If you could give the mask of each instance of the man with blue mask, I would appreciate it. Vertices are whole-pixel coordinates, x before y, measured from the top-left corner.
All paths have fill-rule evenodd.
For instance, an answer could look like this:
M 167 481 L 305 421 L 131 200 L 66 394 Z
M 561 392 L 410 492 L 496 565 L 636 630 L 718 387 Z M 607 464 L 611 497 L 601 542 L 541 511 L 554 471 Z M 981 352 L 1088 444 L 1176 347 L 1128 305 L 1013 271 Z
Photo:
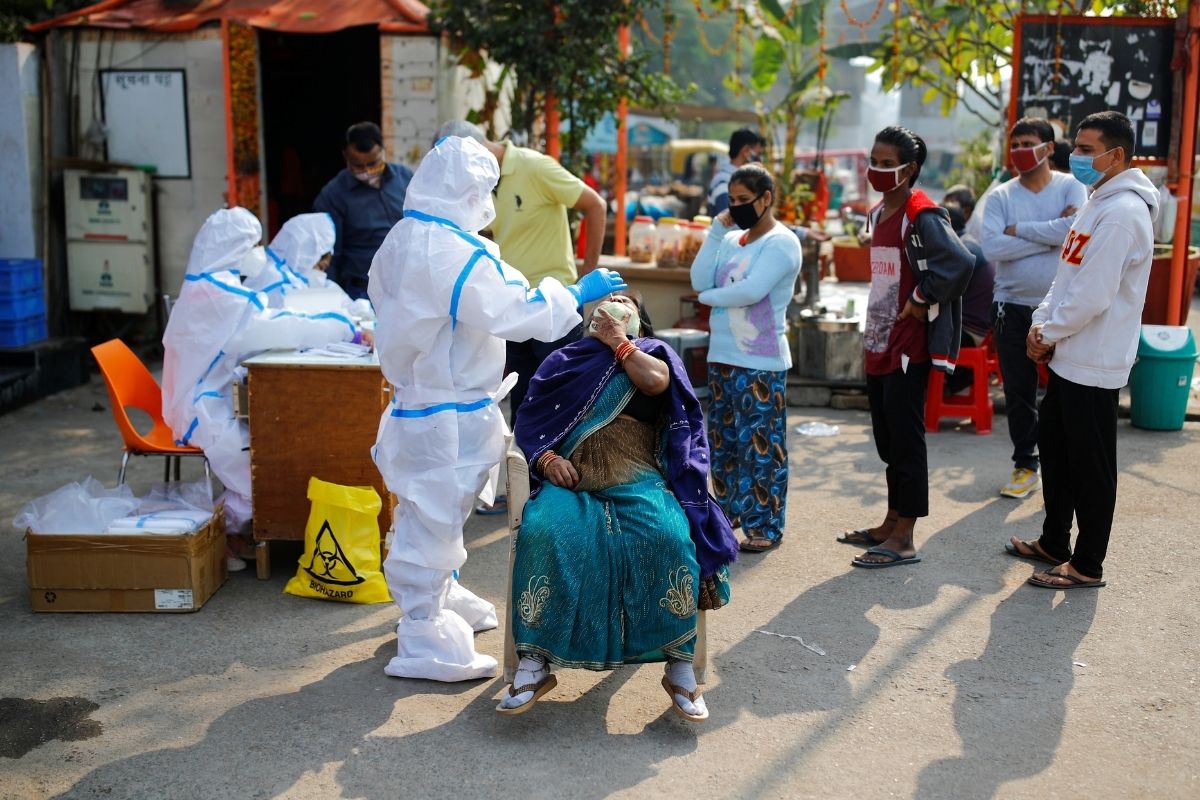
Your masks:
M 360 335 L 349 318 L 340 314 L 308 315 L 269 309 L 265 295 L 244 287 L 241 280 L 242 269 L 259 274 L 268 269 L 262 248 L 257 247 L 263 233 L 258 219 L 243 207 L 215 211 L 198 231 L 189 258 L 185 279 L 164 334 L 163 416 L 179 444 L 200 447 L 225 488 L 225 513 L 229 535 L 240 534 L 252 515 L 248 426 L 233 414 L 231 388 L 236 370 L 243 359 L 267 349 L 316 347 L 339 341 L 359 340 Z M 239 560 L 231 559 L 230 564 L 240 570 Z
M 497 245 L 477 234 L 496 217 L 492 193 L 500 176 L 500 164 L 489 150 L 474 139 L 451 136 L 439 140 L 420 164 L 408 189 L 404 218 L 392 229 L 375 257 L 370 273 L 369 294 L 377 314 L 376 343 L 384 376 L 393 388 L 393 401 L 383 413 L 373 457 L 391 492 L 396 495 L 392 543 L 383 568 L 392 596 L 404 613 L 397 627 L 397 653 L 384 670 L 389 676 L 457 681 L 495 676 L 498 662 L 474 651 L 473 633 L 497 626 L 494 606 L 461 586 L 453 575 L 467 560 L 462 531 L 478 494 L 489 503 L 507 429 L 497 404 L 513 381 L 502 383 L 506 340 L 556 340 L 581 323 L 578 307 L 625 287 L 617 273 L 597 268 L 569 287 L 549 276 L 532 289 L 519 271 L 501 259 Z
M 407 166 L 388 162 L 380 127 L 373 122 L 361 122 L 350 127 L 346 134 L 343 155 L 346 167 L 327 183 L 314 202 L 312 211 L 329 213 L 336 229 L 336 243 L 328 275 L 354 299 L 365 297 L 367 290 L 367 275 L 373 256 L 394 224 L 402 218 L 406 191 L 413 173 Z
M 1070 163 L 1075 178 L 1091 186 L 1091 194 L 1078 213 L 1062 245 L 1053 286 L 1034 313 L 1026 344 L 1029 359 L 1048 364 L 1049 384 L 1040 408 L 1039 447 L 1041 451 L 1046 514 L 1040 539 L 1026 541 L 1013 537 L 1005 548 L 1012 555 L 1054 565 L 1030 577 L 1030 584 L 1051 589 L 1095 588 L 1104 585 L 1103 570 L 1116 501 L 1117 477 L 1116 445 L 1118 390 L 1127 383 L 1138 347 L 1142 313 L 1153 255 L 1153 223 L 1159 212 L 1158 190 L 1140 170 L 1131 166 L 1135 145 L 1135 128 L 1128 118 L 1114 110 L 1089 115 L 1080 122 Z M 1074 547 L 1070 546 L 1072 521 L 1079 531 Z
M 1086 200 L 1085 186 L 1068 175 L 1050 170 L 1056 132 L 1046 118 L 1028 117 L 1018 120 L 1009 133 L 1009 159 L 1016 177 L 990 190 L 982 207 L 983 222 L 978 237 L 985 258 L 994 265 L 995 276 L 991 310 L 991 325 L 1003 381 L 1009 437 L 1013 445 L 1011 478 L 999 491 L 1002 496 L 1019 499 L 1030 496 L 1041 487 L 1038 429 L 1037 397 L 1039 376 L 1037 366 L 1026 357 L 1025 339 L 1034 310 L 1050 287 L 1058 260 L 1058 254 L 1076 211 Z

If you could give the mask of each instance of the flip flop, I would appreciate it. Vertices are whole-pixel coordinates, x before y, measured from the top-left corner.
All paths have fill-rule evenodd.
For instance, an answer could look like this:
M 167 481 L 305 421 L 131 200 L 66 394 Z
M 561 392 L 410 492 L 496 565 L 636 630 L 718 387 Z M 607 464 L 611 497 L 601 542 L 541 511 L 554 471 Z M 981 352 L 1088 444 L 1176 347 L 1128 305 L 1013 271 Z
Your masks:
M 1055 567 L 1065 562 L 1055 560 L 1051 558 L 1044 552 L 1036 541 L 1027 541 L 1021 540 L 1021 544 L 1033 551 L 1029 553 L 1023 553 L 1015 546 L 1010 542 L 1005 544 L 1005 552 L 1011 556 L 1021 559 L 1045 563 Z
M 869 535 L 869 529 L 858 529 L 851 531 L 846 531 L 834 541 L 838 543 L 860 547 L 870 547 L 879 544 Z
M 489 506 L 480 504 L 476 506 L 475 513 L 481 515 L 497 515 L 506 514 L 508 510 L 507 499 L 506 495 L 500 495 L 495 497 L 493 504 Z
M 549 673 L 534 684 L 527 684 L 517 687 L 510 685 L 507 696 L 514 697 L 526 691 L 533 691 L 534 693 L 531 698 L 520 706 L 509 708 L 504 707 L 502 703 L 497 705 L 496 712 L 503 715 L 517 715 L 528 711 L 544 695 L 557 686 L 557 678 L 553 673 Z
M 1106 585 L 1105 580 L 1084 580 L 1070 574 L 1061 574 L 1046 572 L 1054 577 L 1070 581 L 1066 584 L 1059 584 L 1039 579 L 1037 572 L 1026 580 L 1030 584 L 1038 587 L 1059 590 L 1067 590 L 1083 588 L 1099 588 Z
M 864 554 L 876 554 L 886 556 L 892 560 L 884 562 L 868 562 L 859 560 L 861 556 L 851 561 L 853 566 L 868 569 L 884 568 L 906 564 L 914 564 L 922 561 L 922 557 L 917 554 L 907 557 L 903 556 L 896 551 L 877 545 L 867 549 Z
M 751 535 L 739 543 L 739 550 L 742 552 L 759 554 L 764 553 L 777 547 L 782 543 L 782 536 L 776 538 L 772 540 L 765 536 Z M 755 542 L 765 542 L 765 545 L 756 545 Z
M 673 709 L 677 715 L 686 720 L 693 722 L 704 722 L 709 716 L 707 709 L 700 715 L 688 714 L 679 704 L 675 696 L 677 694 L 684 697 L 693 702 L 702 695 L 702 691 L 698 688 L 693 691 L 689 691 L 679 686 L 672 684 L 665 674 L 660 681 L 670 697 Z

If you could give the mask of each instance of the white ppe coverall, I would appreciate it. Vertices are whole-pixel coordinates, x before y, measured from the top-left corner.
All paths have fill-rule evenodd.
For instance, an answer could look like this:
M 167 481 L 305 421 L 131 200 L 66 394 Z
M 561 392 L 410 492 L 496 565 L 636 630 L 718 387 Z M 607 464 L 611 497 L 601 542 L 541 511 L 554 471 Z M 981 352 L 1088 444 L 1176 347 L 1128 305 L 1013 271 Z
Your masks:
M 390 491 L 397 496 L 393 542 L 383 568 L 391 594 L 404 613 L 397 628 L 398 650 L 384 671 L 390 676 L 455 681 L 495 676 L 497 660 L 474 652 L 473 631 L 496 626 L 495 607 L 461 587 L 451 575 L 467 560 L 462 531 L 478 493 L 501 458 L 507 427 L 493 397 L 502 383 L 506 340 L 556 340 L 580 322 L 577 295 L 553 278 L 546 278 L 532 291 L 519 271 L 500 260 L 498 246 L 474 234 L 492 222 L 495 212 L 491 193 L 499 178 L 498 162 L 483 146 L 471 139 L 447 136 L 425 156 L 408 186 L 403 218 L 392 228 L 373 260 L 369 276 L 369 296 L 377 314 L 376 341 L 383 373 L 394 388 L 393 403 L 383 412 L 373 456 Z
M 352 317 L 371 319 L 374 315 L 367 300 L 353 301 L 339 285 L 328 279 L 325 272 L 315 267 L 322 257 L 333 250 L 336 237 L 334 223 L 328 213 L 316 212 L 296 215 L 285 222 L 265 251 L 266 267 L 259 275 L 246 281 L 246 286 L 267 293 L 269 306 L 273 308 L 283 307 L 310 312 L 337 311 Z
M 243 287 L 237 266 L 253 262 L 252 252 L 262 236 L 260 222 L 247 210 L 240 207 L 215 211 L 197 233 L 189 259 L 185 279 L 164 333 L 163 416 L 179 443 L 200 447 L 226 490 L 224 500 L 229 533 L 239 532 L 251 518 L 251 479 L 248 426 L 233 415 L 231 388 L 239 362 L 256 353 L 273 348 L 305 348 L 354 339 L 355 325 L 343 314 L 331 313 L 311 315 L 268 309 L 265 295 Z

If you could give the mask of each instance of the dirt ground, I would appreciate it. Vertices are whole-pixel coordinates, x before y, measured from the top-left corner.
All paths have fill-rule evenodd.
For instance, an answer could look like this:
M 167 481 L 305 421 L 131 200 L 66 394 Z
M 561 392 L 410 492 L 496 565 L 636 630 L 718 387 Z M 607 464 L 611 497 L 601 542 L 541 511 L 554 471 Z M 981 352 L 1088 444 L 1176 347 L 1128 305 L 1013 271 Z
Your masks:
M 88 474 L 114 482 L 121 448 L 99 379 L 1 417 L 0 521 L 0 798 L 242 798 L 539 797 L 1022 798 L 1200 796 L 1197 603 L 1200 569 L 1190 541 L 1200 527 L 1200 422 L 1175 433 L 1152 433 L 1120 423 L 1120 496 L 1103 589 L 1062 593 L 1024 585 L 1032 567 L 1001 552 L 1009 535 L 1035 536 L 1042 517 L 1040 496 L 1021 502 L 996 496 L 1011 467 L 1004 417 L 989 437 L 948 425 L 929 438 L 932 516 L 917 527 L 922 564 L 875 571 L 851 569 L 852 548 L 834 542 L 836 533 L 880 519 L 886 495 L 865 412 L 793 409 L 787 536 L 783 547 L 762 556 L 745 555 L 733 568 L 733 604 L 709 616 L 711 720 L 697 727 L 672 715 L 656 664 L 606 673 L 563 670 L 559 687 L 527 715 L 505 719 L 492 711 L 504 687 L 499 679 L 450 685 L 387 678 L 381 670 L 394 650 L 395 608 L 305 600 L 281 594 L 299 551 L 276 545 L 271 580 L 238 573 L 196 614 L 33 614 L 29 606 L 22 535 L 6 524 L 26 501 Z M 507 535 L 501 517 L 474 517 L 469 527 L 464 583 L 503 608 Z M 839 425 L 835 438 L 808 438 L 793 430 L 810 419 Z M 157 460 L 132 466 L 134 489 L 146 488 L 160 473 Z M 500 657 L 503 635 L 497 630 L 477 636 L 479 650 Z

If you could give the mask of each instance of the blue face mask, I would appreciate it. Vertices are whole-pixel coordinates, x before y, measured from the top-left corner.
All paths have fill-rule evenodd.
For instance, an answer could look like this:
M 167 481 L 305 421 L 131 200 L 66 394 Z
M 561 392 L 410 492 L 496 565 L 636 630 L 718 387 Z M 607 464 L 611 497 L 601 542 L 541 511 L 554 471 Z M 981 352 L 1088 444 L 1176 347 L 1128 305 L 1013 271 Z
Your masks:
M 1105 173 L 1093 168 L 1094 159 L 1112 152 L 1114 148 L 1095 156 L 1091 156 L 1071 154 L 1069 158 L 1069 164 L 1072 175 L 1079 181 L 1087 186 L 1091 186 L 1098 182 L 1104 177 Z

